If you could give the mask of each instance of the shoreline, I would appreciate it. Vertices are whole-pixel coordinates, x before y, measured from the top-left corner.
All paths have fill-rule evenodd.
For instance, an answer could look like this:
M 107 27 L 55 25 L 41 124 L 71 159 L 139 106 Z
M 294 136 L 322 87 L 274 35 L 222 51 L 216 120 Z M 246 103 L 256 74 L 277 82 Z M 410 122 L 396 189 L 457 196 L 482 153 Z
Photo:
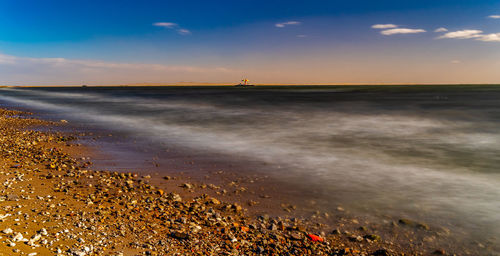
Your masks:
M 14 88 L 18 87 L 23 88 L 59 88 L 64 87 L 75 88 L 88 87 L 92 88 L 107 87 L 235 87 L 238 83 L 140 83 L 136 84 L 114 84 L 78 85 L 72 84 L 74 85 L 0 85 L 0 88 Z M 310 86 L 316 86 L 320 87 L 325 86 L 344 86 L 348 87 L 361 86 L 454 86 L 498 86 L 498 83 L 255 83 L 254 86 L 265 87 L 271 87 L 275 86 L 284 87 L 289 86 L 293 87 Z M 243 88 L 253 88 L 251 86 Z
M 0 202 L 1 216 L 6 216 L 0 224 L 0 229 L 4 231 L 10 228 L 12 232 L 2 233 L 0 253 L 37 253 L 41 255 L 87 255 L 91 254 L 116 255 L 166 255 L 182 254 L 199 255 L 236 254 L 257 255 L 282 255 L 287 252 L 293 255 L 421 255 L 435 253 L 448 254 L 443 248 L 434 248 L 432 241 L 425 245 L 414 239 L 421 232 L 427 232 L 430 228 L 424 224 L 404 219 L 383 225 L 359 220 L 344 213 L 329 217 L 342 224 L 332 227 L 315 218 L 307 219 L 260 216 L 245 209 L 253 206 L 235 202 L 238 196 L 218 194 L 224 187 L 215 189 L 209 184 L 193 181 L 189 177 L 173 176 L 168 180 L 149 174 L 111 172 L 94 170 L 86 155 L 97 150 L 78 145 L 78 138 L 51 132 L 32 131 L 33 127 L 53 127 L 64 124 L 31 119 L 24 112 L 0 110 L 3 147 L 1 177 L 11 184 L 4 189 L 5 201 Z M 34 228 L 33 223 L 50 223 Z M 236 191 L 242 187 L 236 186 L 232 189 Z

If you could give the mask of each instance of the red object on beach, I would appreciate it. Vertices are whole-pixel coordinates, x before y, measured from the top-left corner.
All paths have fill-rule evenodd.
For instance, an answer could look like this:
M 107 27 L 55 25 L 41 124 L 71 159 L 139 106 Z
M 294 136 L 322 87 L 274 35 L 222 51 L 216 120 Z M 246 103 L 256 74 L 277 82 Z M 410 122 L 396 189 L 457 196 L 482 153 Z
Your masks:
M 309 234 L 307 235 L 312 241 L 317 242 L 322 242 L 325 240 L 321 237 L 313 234 Z

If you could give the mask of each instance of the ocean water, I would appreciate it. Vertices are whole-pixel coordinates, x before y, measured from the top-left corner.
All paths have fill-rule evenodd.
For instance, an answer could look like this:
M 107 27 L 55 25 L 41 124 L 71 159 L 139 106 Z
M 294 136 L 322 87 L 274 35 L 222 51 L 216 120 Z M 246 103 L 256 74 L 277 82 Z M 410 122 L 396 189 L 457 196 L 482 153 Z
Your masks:
M 50 114 L 54 118 L 103 128 L 160 143 L 164 143 L 266 163 L 270 170 L 267 174 L 297 185 L 296 190 L 313 188 L 320 207 L 333 209 L 340 204 L 358 213 L 376 212 L 381 215 L 404 216 L 454 228 L 457 232 L 472 240 L 500 242 L 494 238 L 500 236 L 500 86 L 483 85 L 441 85 L 437 86 L 298 86 L 245 88 L 227 87 L 151 87 L 47 88 L 0 88 L 0 103 L 5 106 L 29 108 Z

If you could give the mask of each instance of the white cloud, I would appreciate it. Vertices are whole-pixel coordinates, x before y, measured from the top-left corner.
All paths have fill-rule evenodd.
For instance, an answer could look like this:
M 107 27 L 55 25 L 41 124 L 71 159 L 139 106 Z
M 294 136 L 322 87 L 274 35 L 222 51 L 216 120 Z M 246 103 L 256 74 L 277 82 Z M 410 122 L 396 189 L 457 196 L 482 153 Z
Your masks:
M 396 28 L 399 26 L 392 24 L 376 24 L 371 27 L 374 29 L 389 29 Z
M 441 27 L 433 31 L 436 32 L 446 32 L 449 30 L 443 27 Z
M 154 26 L 169 28 L 173 28 L 178 27 L 178 24 L 169 22 L 156 22 L 158 23 L 153 23 Z
M 163 27 L 169 29 L 176 29 L 177 33 L 181 35 L 189 35 L 193 33 L 187 29 L 181 28 L 177 23 L 167 22 L 157 22 L 152 24 L 154 25 L 152 26 Z
M 289 22 L 277 23 L 274 25 L 279 28 L 284 28 L 285 26 L 292 25 L 299 25 L 302 23 L 298 21 L 287 21 Z
M 393 28 L 395 29 L 390 29 L 381 31 L 380 33 L 384 35 L 404 34 L 408 34 L 423 33 L 427 31 L 422 29 L 417 29 L 399 28 Z
M 457 31 L 449 32 L 439 37 L 438 38 L 438 39 L 442 39 L 446 38 L 451 39 L 474 39 L 479 41 L 488 42 L 500 42 L 500 33 L 483 34 L 483 31 L 479 30 L 459 30 L 461 31 Z
M 488 16 L 488 18 L 495 19 L 500 19 L 500 15 L 492 15 Z
M 479 37 L 475 40 L 478 40 L 486 42 L 500 42 L 500 33 L 495 33 L 491 34 L 481 35 L 481 37 Z
M 483 35 L 481 35 L 483 31 L 479 30 L 461 30 L 457 31 L 449 32 L 439 37 L 439 39 L 451 38 L 452 39 L 468 39 L 481 37 Z
M 186 29 L 178 29 L 177 32 L 182 35 L 190 35 L 191 33 L 192 32 Z

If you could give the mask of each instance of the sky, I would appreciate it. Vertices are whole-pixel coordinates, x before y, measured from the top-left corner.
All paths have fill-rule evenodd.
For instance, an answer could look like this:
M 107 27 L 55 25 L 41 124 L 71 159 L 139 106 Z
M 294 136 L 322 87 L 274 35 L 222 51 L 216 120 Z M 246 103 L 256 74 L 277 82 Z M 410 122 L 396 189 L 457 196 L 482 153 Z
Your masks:
M 245 77 L 253 83 L 334 84 L 379 83 L 500 83 L 500 1 L 482 0 L 397 0 L 311 0 L 305 1 L 263 0 L 186 0 L 182 1 L 160 0 L 71 0 L 1 0 L 0 5 L 0 85 L 89 85 L 187 83 L 237 83 Z

